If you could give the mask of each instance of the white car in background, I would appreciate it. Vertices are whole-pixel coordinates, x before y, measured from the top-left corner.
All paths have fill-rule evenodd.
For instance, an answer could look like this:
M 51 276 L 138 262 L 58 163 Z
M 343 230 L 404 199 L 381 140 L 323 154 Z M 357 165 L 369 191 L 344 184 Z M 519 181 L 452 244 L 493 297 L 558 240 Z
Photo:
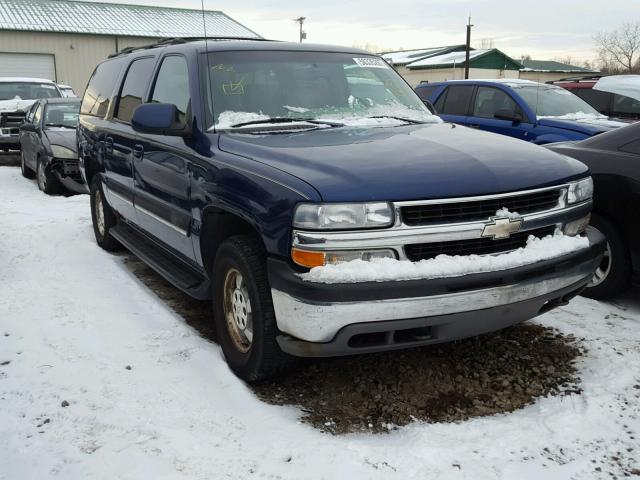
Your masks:
M 53 81 L 45 79 L 22 77 L 0 77 L 0 150 L 19 149 L 19 128 L 22 123 L 27 112 L 38 98 L 59 98 L 63 96 L 59 88 Z
M 62 84 L 57 84 L 57 85 L 61 92 L 62 96 L 62 97 L 69 98 L 77 98 L 77 94 L 76 94 L 71 86 Z

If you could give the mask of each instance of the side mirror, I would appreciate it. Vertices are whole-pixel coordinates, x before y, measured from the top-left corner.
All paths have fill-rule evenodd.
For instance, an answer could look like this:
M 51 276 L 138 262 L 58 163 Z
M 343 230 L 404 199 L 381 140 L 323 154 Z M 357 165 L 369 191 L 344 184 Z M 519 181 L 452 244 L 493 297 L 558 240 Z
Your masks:
M 433 104 L 428 100 L 423 100 L 423 102 L 427 108 L 432 114 L 437 115 L 437 112 Z
M 190 128 L 185 124 L 180 122 L 179 113 L 175 105 L 171 104 L 155 103 L 141 104 L 135 109 L 132 118 L 131 123 L 133 130 L 142 133 L 185 137 L 190 135 Z
M 502 120 L 510 121 L 514 123 L 519 123 L 523 119 L 521 114 L 510 109 L 503 109 L 495 112 L 494 118 Z
M 21 125 L 20 126 L 19 128 L 24 131 L 37 133 L 39 130 L 37 126 L 35 124 L 31 123 L 26 123 L 26 122 Z

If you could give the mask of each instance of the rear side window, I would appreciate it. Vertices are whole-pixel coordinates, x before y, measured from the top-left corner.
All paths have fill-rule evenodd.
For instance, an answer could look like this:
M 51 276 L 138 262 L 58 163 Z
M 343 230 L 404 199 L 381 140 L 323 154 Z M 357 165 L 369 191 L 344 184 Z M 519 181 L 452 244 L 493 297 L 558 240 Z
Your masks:
M 614 94 L 613 101 L 613 110 L 612 114 L 617 117 L 626 118 L 636 119 L 640 118 L 640 101 L 633 98 L 621 95 Z
M 415 89 L 415 90 L 419 97 L 424 101 L 429 100 L 429 99 L 433 93 L 437 90 L 438 86 L 420 86 Z
M 448 87 L 444 101 L 440 108 L 435 106 L 439 113 L 454 115 L 467 115 L 470 101 L 473 92 L 474 86 L 469 85 L 455 85 Z
M 136 107 L 143 103 L 143 97 L 149 83 L 153 71 L 154 63 L 154 58 L 149 57 L 134 60 L 129 67 L 124 80 L 119 97 L 117 110 L 115 117 L 125 122 L 130 122 Z
M 110 102 L 120 71 L 126 57 L 119 58 L 104 62 L 96 67 L 93 74 L 90 79 L 82 101 L 80 110 L 82 114 L 103 117 L 107 114 Z
M 609 93 L 591 89 L 574 89 L 570 91 L 588 103 L 599 112 L 606 115 L 609 115 L 610 104 L 611 98 L 611 94 Z
M 484 118 L 494 118 L 495 113 L 501 110 L 507 110 L 515 112 L 519 112 L 519 108 L 513 99 L 505 92 L 497 88 L 480 86 L 478 89 L 475 99 L 473 111 L 473 116 Z
M 151 99 L 152 103 L 163 103 L 172 104 L 176 106 L 179 113 L 180 120 L 183 124 L 186 119 L 186 115 L 190 99 L 189 89 L 188 70 L 186 59 L 181 56 L 168 56 L 163 60 L 156 79 Z

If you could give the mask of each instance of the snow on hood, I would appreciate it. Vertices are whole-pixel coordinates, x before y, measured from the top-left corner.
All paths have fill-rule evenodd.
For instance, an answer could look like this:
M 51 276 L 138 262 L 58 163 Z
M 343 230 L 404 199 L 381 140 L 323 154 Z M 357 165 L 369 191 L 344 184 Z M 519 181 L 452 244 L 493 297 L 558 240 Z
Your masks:
M 616 94 L 632 98 L 636 100 L 640 101 L 640 75 L 614 75 L 616 76 L 601 77 L 592 89 Z
M 19 98 L 13 98 L 15 99 L 0 100 L 0 112 L 12 112 L 21 111 L 26 112 L 36 101 L 35 99 L 27 100 L 23 100 Z
M 477 273 L 499 271 L 515 268 L 562 256 L 589 247 L 589 240 L 585 237 L 570 237 L 559 232 L 541 239 L 529 235 L 526 246 L 511 252 L 498 255 L 477 255 L 459 256 L 439 255 L 432 259 L 415 262 L 385 258 L 369 261 L 355 260 L 338 264 L 333 264 L 313 268 L 308 273 L 298 274 L 303 280 L 318 283 L 346 283 L 396 281 L 456 277 Z
M 553 120 L 564 120 L 592 126 L 611 128 L 622 127 L 628 125 L 627 123 L 611 119 L 605 115 L 592 113 L 586 113 L 581 111 L 579 112 L 571 113 L 559 116 L 537 116 L 538 120 L 542 120 L 546 119 Z

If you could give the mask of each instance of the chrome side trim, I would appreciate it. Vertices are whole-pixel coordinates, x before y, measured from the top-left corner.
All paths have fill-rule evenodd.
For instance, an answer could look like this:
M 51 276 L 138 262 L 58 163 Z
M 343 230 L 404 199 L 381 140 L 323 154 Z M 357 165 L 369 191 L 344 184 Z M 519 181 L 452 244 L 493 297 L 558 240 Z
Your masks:
M 424 243 L 481 238 L 483 230 L 490 219 L 480 221 L 433 225 L 414 227 L 401 224 L 387 229 L 348 231 L 293 231 L 293 246 L 308 250 L 320 251 L 344 249 L 388 248 L 401 247 L 408 244 Z M 559 225 L 565 222 L 566 216 L 581 210 L 590 211 L 592 202 L 588 201 L 568 207 L 522 215 L 522 231 L 544 226 Z
M 138 211 L 147 215 L 153 218 L 164 225 L 185 236 L 188 236 L 188 232 L 180 228 L 168 221 L 164 219 L 144 208 L 138 205 L 135 205 L 134 208 Z
M 357 323 L 429 317 L 484 309 L 511 304 L 541 296 L 564 288 L 582 281 L 587 282 L 592 274 L 574 273 L 544 280 L 534 279 L 528 282 L 498 287 L 423 297 L 394 299 L 362 302 L 314 303 L 295 298 L 281 291 L 272 289 L 271 293 L 278 327 L 281 331 L 300 339 L 313 342 L 330 342 L 339 330 L 348 325 Z
M 133 207 L 135 205 L 130 200 L 115 192 L 107 186 L 103 184 L 109 196 L 112 196 L 120 200 L 128 205 Z

